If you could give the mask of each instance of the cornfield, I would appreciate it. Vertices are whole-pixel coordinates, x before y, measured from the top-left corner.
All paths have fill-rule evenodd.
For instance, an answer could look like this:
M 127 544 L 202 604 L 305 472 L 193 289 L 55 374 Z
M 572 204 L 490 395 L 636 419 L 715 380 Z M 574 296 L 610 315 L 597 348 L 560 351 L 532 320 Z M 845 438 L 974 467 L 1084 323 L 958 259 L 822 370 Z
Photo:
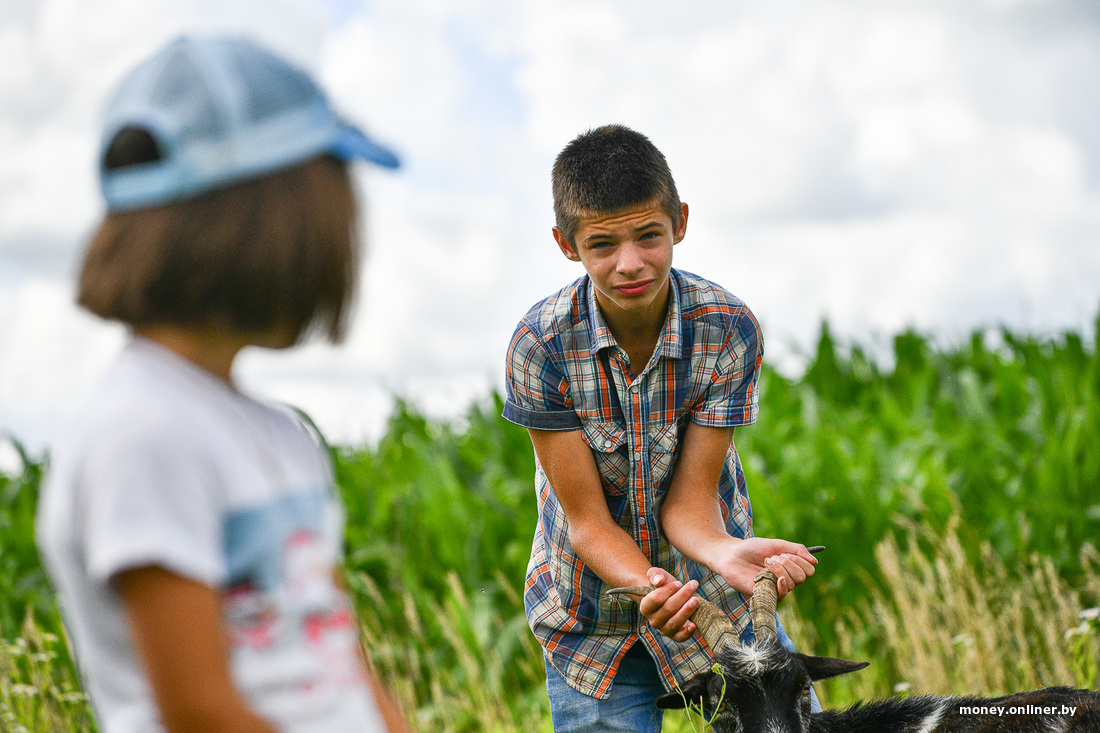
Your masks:
M 766 368 L 761 381 L 761 419 L 734 436 L 744 461 L 758 534 L 828 546 L 815 576 L 780 606 L 785 625 L 800 650 L 873 662 L 869 669 L 822 684 L 818 692 L 828 706 L 889 694 L 954 693 L 994 694 L 1059 683 L 1100 689 L 1100 553 L 1100 372 L 1097 333 L 1040 337 L 999 330 L 976 332 L 965 343 L 947 346 L 914 331 L 894 337 L 892 358 L 877 363 L 858 345 L 838 345 L 825 325 L 805 373 L 793 379 Z M 520 593 L 536 517 L 531 446 L 525 432 L 500 419 L 501 399 L 494 394 L 453 424 L 430 420 L 400 400 L 378 445 L 332 448 L 348 518 L 346 579 L 360 609 L 365 647 L 375 669 L 400 699 L 414 729 L 430 731 L 549 731 L 540 649 L 526 627 Z M 38 485 L 49 458 L 22 454 L 23 471 L 0 480 L 0 729 L 16 731 L 81 731 L 94 729 L 51 593 L 34 548 L 33 517 Z M 691 730 L 686 717 L 667 715 L 666 730 Z

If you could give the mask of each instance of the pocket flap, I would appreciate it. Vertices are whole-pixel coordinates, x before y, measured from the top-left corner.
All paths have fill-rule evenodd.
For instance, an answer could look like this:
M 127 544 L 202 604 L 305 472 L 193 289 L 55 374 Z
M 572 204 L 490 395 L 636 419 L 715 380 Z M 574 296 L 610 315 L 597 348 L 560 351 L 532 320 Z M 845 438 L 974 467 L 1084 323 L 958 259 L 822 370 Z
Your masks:
M 626 436 L 625 428 L 613 422 L 601 422 L 593 421 L 586 423 L 583 427 L 584 439 L 593 450 L 606 453 L 613 452 L 624 444 Z

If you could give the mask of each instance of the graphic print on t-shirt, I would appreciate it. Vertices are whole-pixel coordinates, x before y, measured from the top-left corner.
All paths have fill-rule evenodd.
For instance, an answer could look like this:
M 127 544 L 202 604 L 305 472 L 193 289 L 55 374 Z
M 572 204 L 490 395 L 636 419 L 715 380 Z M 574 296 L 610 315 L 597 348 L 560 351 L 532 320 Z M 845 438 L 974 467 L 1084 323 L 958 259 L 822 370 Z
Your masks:
M 223 595 L 223 615 L 232 650 L 234 676 L 242 689 L 250 691 L 253 704 L 271 714 L 310 715 L 340 702 L 340 693 L 362 682 L 355 618 L 350 603 L 335 581 L 336 546 L 332 538 L 336 510 L 328 493 L 318 491 L 288 496 L 267 504 L 231 513 L 225 521 L 224 544 L 229 579 Z

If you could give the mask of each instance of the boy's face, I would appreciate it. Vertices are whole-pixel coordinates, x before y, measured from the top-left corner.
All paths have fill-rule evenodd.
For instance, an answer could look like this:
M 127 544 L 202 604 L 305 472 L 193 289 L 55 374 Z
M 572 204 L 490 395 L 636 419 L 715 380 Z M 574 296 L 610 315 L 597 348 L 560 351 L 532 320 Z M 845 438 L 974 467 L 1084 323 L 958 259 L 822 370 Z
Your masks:
M 581 262 L 596 288 L 596 298 L 605 316 L 615 319 L 619 316 L 663 321 L 674 245 L 682 240 L 686 232 L 688 206 L 682 203 L 679 226 L 674 228 L 672 221 L 660 206 L 655 202 L 613 214 L 582 218 L 575 236 L 575 248 L 555 226 L 553 233 L 563 254 L 570 260 Z

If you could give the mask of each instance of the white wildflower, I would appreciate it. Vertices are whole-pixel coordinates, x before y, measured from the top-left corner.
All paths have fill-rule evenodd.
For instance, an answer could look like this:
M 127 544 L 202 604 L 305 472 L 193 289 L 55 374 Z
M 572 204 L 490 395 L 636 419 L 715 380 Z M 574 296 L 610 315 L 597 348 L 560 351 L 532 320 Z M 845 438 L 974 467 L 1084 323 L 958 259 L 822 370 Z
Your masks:
M 1089 625 L 1087 621 L 1084 621 L 1076 627 L 1067 630 L 1064 635 L 1064 639 L 1068 640 L 1075 636 L 1086 635 L 1089 631 Z

